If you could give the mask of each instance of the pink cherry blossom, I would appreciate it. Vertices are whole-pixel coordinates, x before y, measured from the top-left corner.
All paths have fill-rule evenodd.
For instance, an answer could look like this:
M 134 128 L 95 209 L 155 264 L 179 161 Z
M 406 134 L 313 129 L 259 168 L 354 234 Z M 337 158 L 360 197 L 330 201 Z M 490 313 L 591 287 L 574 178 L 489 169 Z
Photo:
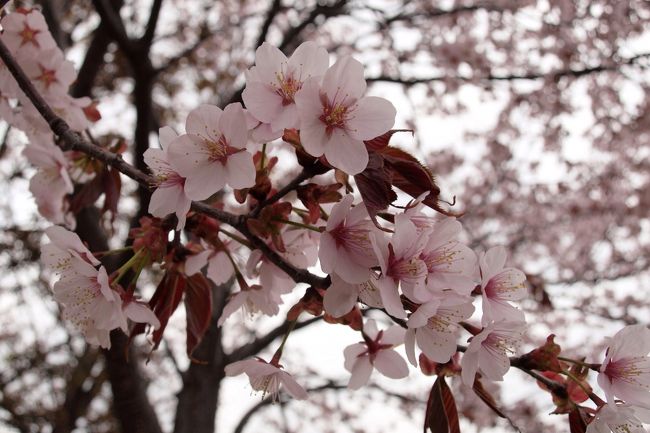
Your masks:
M 190 209 L 192 200 L 187 195 L 185 191 L 185 185 L 186 179 L 179 174 L 175 168 L 170 162 L 168 152 L 170 143 L 178 136 L 173 129 L 167 126 L 159 129 L 159 138 L 161 145 L 161 149 L 157 149 L 151 148 L 146 150 L 143 156 L 145 162 L 151 169 L 156 178 L 157 186 L 151 197 L 148 211 L 154 216 L 161 218 L 171 213 L 175 213 L 178 219 L 177 230 L 181 230 L 184 228 L 187 214 Z
M 69 87 L 76 78 L 76 73 L 73 64 L 65 59 L 59 48 L 55 47 L 50 50 L 41 52 L 37 59 L 24 63 L 24 70 L 29 77 L 43 93 L 57 95 L 67 94 Z
M 456 351 L 458 339 L 461 328 L 459 323 L 471 317 L 474 311 L 471 298 L 450 293 L 441 298 L 435 298 L 428 302 L 419 306 L 417 310 L 411 314 L 407 323 L 408 328 L 405 344 L 406 352 L 410 363 L 417 366 L 417 360 L 415 354 L 415 344 L 430 359 L 439 363 L 446 363 Z
M 364 205 L 360 204 L 351 209 L 354 197 L 348 194 L 332 208 L 331 214 L 327 222 L 326 230 L 321 234 L 319 253 L 319 258 L 322 270 L 328 274 L 336 274 L 348 283 L 361 283 L 368 280 L 371 267 L 376 266 L 378 262 L 373 250 L 369 235 L 375 230 L 373 225 L 369 218 Z
M 363 141 L 374 138 L 388 131 L 394 124 L 396 113 L 394 106 L 387 100 L 377 97 L 363 97 L 366 87 L 362 64 L 351 57 L 347 56 L 342 58 L 326 71 L 321 82 L 313 78 L 306 81 L 301 90 L 294 96 L 300 117 L 300 134 L 301 144 L 308 153 L 314 156 L 325 155 L 331 165 L 351 175 L 357 174 L 365 169 L 368 163 L 368 153 Z
M 192 200 L 204 200 L 223 188 L 227 184 L 236 189 L 251 187 L 255 184 L 256 171 L 251 154 L 246 151 L 248 133 L 246 120 L 241 104 L 230 104 L 223 110 L 213 105 L 202 105 L 190 112 L 186 122 L 186 133 L 173 140 L 168 149 L 169 162 L 175 167 L 180 175 L 186 178 L 185 192 Z
M 304 388 L 297 383 L 293 377 L 278 366 L 268 363 L 260 358 L 255 358 L 235 362 L 230 364 L 225 367 L 225 372 L 227 376 L 236 376 L 245 373 L 249 378 L 251 386 L 254 390 L 259 391 L 263 393 L 263 397 L 269 394 L 273 401 L 277 401 L 279 393 L 281 387 L 294 398 L 300 400 L 308 399 L 308 395 Z
M 12 52 L 19 52 L 29 50 L 46 50 L 56 47 L 55 42 L 50 33 L 46 22 L 42 14 L 33 8 L 32 10 L 23 13 L 19 12 L 6 15 L 1 21 L 3 31 L 1 38 Z
M 399 298 L 398 287 L 401 287 L 408 298 L 419 302 L 424 296 L 427 300 L 430 296 L 425 296 L 425 281 L 427 273 L 427 265 L 420 257 L 428 238 L 426 235 L 419 234 L 414 224 L 402 214 L 397 216 L 395 220 L 395 231 L 390 240 L 382 236 L 371 233 L 370 238 L 381 268 L 381 276 L 376 283 L 380 291 L 383 303 L 388 313 L 399 318 L 405 318 L 406 314 Z
M 235 312 L 243 307 L 244 312 L 250 315 L 260 312 L 268 316 L 273 316 L 279 313 L 279 305 L 283 303 L 279 293 L 275 292 L 272 287 L 264 287 L 257 284 L 243 287 L 241 291 L 234 294 L 225 306 L 221 316 L 218 321 L 219 327 Z
M 477 259 L 475 253 L 465 245 L 455 240 L 462 229 L 461 224 L 453 218 L 447 218 L 436 221 L 429 232 L 428 241 L 420 256 L 427 266 L 427 273 L 426 286 L 429 291 L 438 292 L 444 289 L 451 289 L 463 295 L 469 295 L 476 285 L 474 278 L 477 267 Z
M 58 282 L 53 285 L 54 299 L 63 304 L 63 317 L 79 329 L 90 344 L 99 345 L 106 348 L 110 347 L 109 331 L 126 323 L 121 307 L 122 303 L 118 294 L 110 288 L 105 268 L 101 266 L 98 270 L 87 262 L 73 255 L 69 263 L 69 267 Z
M 317 258 L 318 244 L 319 234 L 311 231 L 299 230 L 285 230 L 281 235 L 286 250 L 282 252 L 277 252 L 280 256 L 294 266 L 301 269 L 307 269 L 316 264 Z M 280 295 L 290 293 L 296 285 L 295 281 L 288 275 L 264 256 L 260 250 L 252 250 L 246 264 L 246 268 L 247 274 L 250 278 L 259 277 L 259 282 L 261 286 L 268 288 Z M 272 249 L 275 248 L 272 242 L 269 242 L 268 246 Z
M 461 361 L 462 369 L 462 380 L 468 387 L 473 385 L 476 372 L 480 370 L 483 377 L 495 381 L 501 381 L 510 367 L 509 355 L 513 355 L 521 340 L 525 325 L 525 322 L 516 322 L 500 321 L 489 325 L 471 339 L 470 343 Z
M 207 247 L 206 249 L 198 253 L 187 258 L 185 264 L 185 271 L 187 275 L 192 275 L 200 271 L 203 267 L 207 265 L 207 269 L 206 276 L 217 285 L 223 285 L 233 277 L 235 270 L 226 252 L 222 250 L 215 250 Z
M 650 350 L 650 330 L 644 325 L 630 325 L 620 330 L 612 339 L 606 353 L 606 360 L 602 363 L 598 377 L 598 383 L 605 393 L 607 400 L 611 404 L 615 403 L 614 396 L 624 400 L 627 404 L 636 405 L 650 409 L 650 358 L 648 354 Z
M 610 403 L 603 406 L 599 409 L 594 418 L 587 427 L 586 433 L 645 433 L 647 432 L 643 425 L 643 421 L 639 417 L 638 412 L 635 408 L 624 405 Z
M 525 284 L 526 276 L 522 271 L 512 268 L 504 268 L 507 254 L 504 247 L 499 246 L 492 248 L 482 255 L 479 261 L 481 274 L 481 278 L 483 318 L 484 323 L 501 320 L 524 321 L 524 313 L 509 302 L 523 299 L 527 294 L 527 289 Z
M 58 226 L 52 226 L 45 230 L 45 233 L 52 242 L 42 247 L 41 259 L 44 264 L 59 274 L 67 273 L 71 268 L 73 258 L 78 258 L 88 263 L 94 267 L 99 266 L 100 263 L 83 243 L 77 234 Z
M 340 317 L 348 313 L 354 307 L 358 300 L 368 306 L 375 308 L 383 308 L 381 297 L 377 284 L 377 277 L 373 275 L 366 281 L 359 284 L 350 284 L 339 277 L 335 274 L 331 274 L 331 283 L 325 292 L 323 299 L 323 305 L 326 312 L 334 317 Z
M 147 305 L 126 294 L 114 290 L 111 286 L 105 269 L 84 245 L 76 234 L 56 225 L 45 230 L 52 243 L 43 246 L 41 256 L 44 263 L 62 277 L 53 286 L 54 299 L 63 304 L 63 317 L 71 322 L 76 328 L 80 329 L 87 341 L 91 344 L 109 348 L 110 344 L 109 334 L 112 329 L 121 328 L 124 332 L 128 331 L 127 318 L 140 323 L 150 323 L 155 329 L 160 326 L 159 321 Z
M 256 66 L 250 69 L 246 75 L 246 87 L 242 95 L 244 103 L 253 116 L 264 124 L 268 124 L 270 131 L 282 131 L 286 128 L 299 128 L 299 117 L 294 98 L 295 94 L 301 89 L 306 79 L 313 78 L 320 78 L 328 68 L 329 58 L 327 51 L 313 42 L 305 42 L 298 47 L 289 59 L 276 47 L 265 42 L 256 50 Z
M 352 373 L 347 387 L 357 390 L 367 383 L 374 368 L 387 377 L 395 379 L 400 379 L 409 375 L 408 367 L 405 361 L 393 348 L 403 343 L 405 330 L 398 326 L 392 326 L 385 330 L 379 331 L 374 320 L 368 320 L 363 327 L 364 341 L 348 346 L 344 350 L 345 361 L 344 367 Z
M 31 164 L 37 167 L 37 172 L 30 180 L 29 190 L 34 196 L 40 214 L 53 223 L 66 225 L 74 228 L 74 217 L 68 213 L 69 202 L 66 196 L 73 192 L 74 187 L 67 170 L 68 162 L 60 148 L 53 145 L 43 145 L 29 144 L 22 153 Z

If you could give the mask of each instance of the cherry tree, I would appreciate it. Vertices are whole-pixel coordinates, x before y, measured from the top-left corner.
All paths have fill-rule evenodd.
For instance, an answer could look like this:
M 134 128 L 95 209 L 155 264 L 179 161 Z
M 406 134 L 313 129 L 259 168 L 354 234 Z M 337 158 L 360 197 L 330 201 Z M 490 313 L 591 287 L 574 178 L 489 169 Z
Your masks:
M 354 425 L 359 411 L 329 404 L 324 393 L 352 394 L 371 389 L 401 405 L 418 404 L 425 431 L 448 432 L 499 425 L 510 430 L 535 431 L 546 423 L 572 432 L 643 431 L 650 403 L 644 293 L 629 286 L 648 277 L 646 70 L 648 53 L 642 50 L 650 10 L 644 2 L 509 2 L 431 5 L 426 2 L 346 2 L 286 5 L 281 2 L 193 3 L 192 9 L 156 0 L 149 7 L 121 1 L 96 0 L 92 6 L 52 0 L 37 6 L 19 3 L 4 6 L 0 43 L 0 114 L 7 127 L 1 150 L 7 162 L 9 197 L 33 196 L 36 213 L 12 198 L 2 203 L 9 212 L 2 254 L 8 266 L 6 305 L 43 315 L 26 318 L 9 311 L 3 346 L 8 356 L 0 402 L 4 423 L 19 431 L 58 431 L 213 432 L 225 377 L 245 375 L 260 397 L 234 429 L 242 432 L 252 415 L 278 400 L 287 432 L 290 422 L 307 429 L 310 406 Z M 315 342 L 332 327 L 357 336 L 357 344 L 331 344 L 349 375 L 339 383 L 299 365 L 311 362 L 291 354 L 298 333 L 312 333 Z M 542 398 L 557 414 L 549 417 L 526 399 L 508 405 L 513 381 L 534 384 L 531 398 Z M 380 376 L 416 384 L 422 391 L 408 396 L 383 389 Z M 453 119 L 460 123 L 453 147 L 436 135 L 436 126 Z M 490 106 L 490 120 L 461 125 L 481 101 Z M 582 332 L 593 344 L 566 349 L 565 342 Z M 570 325 L 576 320 L 595 320 L 591 330 Z M 335 424 L 321 421 L 324 429 L 336 430 Z

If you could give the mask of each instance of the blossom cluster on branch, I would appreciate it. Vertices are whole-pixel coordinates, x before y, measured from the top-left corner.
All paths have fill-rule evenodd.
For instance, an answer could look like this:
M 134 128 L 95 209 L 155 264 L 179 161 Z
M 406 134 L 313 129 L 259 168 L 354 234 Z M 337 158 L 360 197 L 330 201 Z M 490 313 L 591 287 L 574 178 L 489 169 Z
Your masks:
M 644 408 L 650 410 L 650 330 L 640 325 L 624 328 L 613 339 L 602 365 L 564 357 L 551 336 L 545 345 L 514 358 L 526 327 L 525 315 L 516 303 L 527 296 L 525 273 L 507 266 L 507 251 L 499 246 L 477 254 L 461 241 L 462 224 L 453 213 L 441 207 L 438 188 L 430 171 L 408 152 L 389 145 L 397 112 L 385 98 L 367 96 L 362 63 L 347 55 L 330 65 L 327 50 L 306 41 L 289 58 L 266 42 L 256 51 L 256 64 L 247 73 L 243 101 L 223 108 L 203 104 L 189 113 L 183 134 L 165 126 L 159 133 L 161 149 L 150 149 L 143 155 L 154 176 L 138 175 L 153 190 L 149 210 L 154 218 L 146 217 L 131 232 L 130 258 L 111 275 L 74 233 L 56 225 L 45 231 L 51 242 L 42 248 L 43 262 L 61 277 L 53 286 L 54 298 L 63 305 L 63 316 L 79 329 L 90 344 L 110 347 L 109 331 L 120 328 L 132 338 L 151 329 L 154 347 L 158 346 L 171 315 L 184 300 L 187 318 L 187 354 L 191 357 L 212 319 L 212 293 L 234 280 L 239 290 L 231 294 L 218 322 L 220 326 L 240 308 L 251 315 L 277 315 L 284 300 L 301 283 L 310 284 L 302 298 L 288 312 L 289 329 L 270 361 L 257 358 L 238 361 L 226 367 L 226 375 L 248 374 L 252 388 L 276 398 L 281 387 L 298 400 L 309 396 L 280 363 L 285 343 L 302 312 L 324 317 L 327 322 L 343 324 L 360 333 L 360 342 L 343 349 L 351 390 L 366 385 L 374 369 L 388 378 L 400 379 L 410 375 L 407 362 L 439 377 L 431 392 L 450 393 L 443 377 L 459 375 L 464 383 L 479 392 L 481 380 L 501 381 L 511 366 L 522 369 L 552 394 L 558 413 L 568 414 L 572 432 L 643 431 Z M 38 168 L 30 186 L 44 218 L 72 229 L 74 211 L 93 204 L 104 193 L 105 210 L 115 212 L 120 193 L 119 173 L 133 175 L 134 169 L 110 154 L 122 151 L 120 146 L 89 153 L 94 144 L 79 141 L 65 153 L 56 145 L 48 126 L 22 91 L 7 67 L 0 68 L 1 117 L 26 133 L 29 142 L 24 155 Z M 10 54 L 2 60 L 17 62 L 33 86 L 72 130 L 82 132 L 99 116 L 89 99 L 74 100 L 66 93 L 76 74 L 54 42 L 39 11 L 20 9 L 2 19 L 2 41 Z M 293 147 L 301 174 L 279 189 L 272 173 L 278 162 L 273 147 L 279 137 Z M 149 302 L 140 301 L 137 285 L 141 272 L 158 263 L 165 273 Z M 430 397 L 426 420 L 455 411 L 449 404 L 439 406 Z M 389 326 L 382 329 L 364 314 L 369 308 L 382 311 Z M 606 396 L 604 401 L 594 393 L 588 381 L 589 370 L 599 371 L 597 381 Z M 402 207 L 394 187 L 412 197 Z M 318 265 L 325 277 L 310 271 Z M 405 359 L 396 349 L 404 345 Z M 595 407 L 581 405 L 589 399 Z

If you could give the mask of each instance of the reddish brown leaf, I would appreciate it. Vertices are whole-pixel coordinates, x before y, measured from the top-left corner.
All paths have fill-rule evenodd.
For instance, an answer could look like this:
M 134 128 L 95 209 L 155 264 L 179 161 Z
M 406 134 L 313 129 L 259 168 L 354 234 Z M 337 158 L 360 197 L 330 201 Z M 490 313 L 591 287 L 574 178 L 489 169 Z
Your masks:
M 431 390 L 427 403 L 424 427 L 424 433 L 429 429 L 433 433 L 460 433 L 459 419 L 454 397 L 443 376 L 438 376 Z
M 473 389 L 476 395 L 501 418 L 507 418 L 505 414 L 501 411 L 496 402 L 494 398 L 484 387 L 482 383 L 478 377 L 474 380 Z
M 391 174 L 392 180 L 392 185 L 398 188 L 415 198 L 425 192 L 429 192 L 423 203 L 435 210 L 444 214 L 450 214 L 439 206 L 439 201 L 440 189 L 435 183 L 434 177 L 428 168 L 423 165 L 412 155 L 400 149 L 393 147 L 385 147 L 380 153 L 384 159 L 385 165 Z
M 102 184 L 104 195 L 105 195 L 104 204 L 102 209 L 102 213 L 109 212 L 111 213 L 111 222 L 113 222 L 117 214 L 117 208 L 121 190 L 121 181 L 120 172 L 117 170 L 109 167 L 104 173 L 102 180 L 103 186 Z
M 339 201 L 342 196 L 338 191 L 343 185 L 339 183 L 328 185 L 321 185 L 310 183 L 309 184 L 300 186 L 296 188 L 297 196 L 309 211 L 308 219 L 306 217 L 306 222 L 310 224 L 316 223 L 320 217 L 321 214 L 320 205 L 326 203 L 334 203 Z
M 97 102 L 93 101 L 93 102 L 85 107 L 83 107 L 83 111 L 85 116 L 90 122 L 94 123 L 100 120 L 101 119 L 101 115 L 98 109 L 97 108 Z
M 152 336 L 154 345 L 154 351 L 160 343 L 161 339 L 170 317 L 178 306 L 182 297 L 185 287 L 185 280 L 181 274 L 172 270 L 165 273 L 149 303 L 150 307 L 160 322 L 160 327 L 154 331 Z M 135 336 L 144 332 L 145 328 L 145 324 L 138 323 L 134 327 L 129 338 L 131 339 Z
M 529 369 L 543 371 L 561 372 L 563 369 L 561 364 L 557 357 L 561 352 L 561 347 L 554 342 L 555 335 L 552 334 L 547 337 L 545 344 L 522 356 L 521 361 L 523 366 Z
M 568 416 L 570 428 L 570 433 L 586 433 L 587 426 L 586 421 L 579 407 L 576 407 L 573 411 L 569 412 Z
M 414 131 L 409 129 L 393 129 L 381 135 L 370 140 L 364 141 L 365 145 L 368 150 L 378 151 L 388 146 L 390 139 L 392 135 L 398 132 L 410 132 L 413 134 Z
M 186 349 L 188 356 L 192 359 L 192 353 L 202 339 L 210 324 L 212 313 L 212 293 L 210 284 L 203 274 L 198 273 L 187 278 L 186 291 L 184 301 L 186 312 L 187 325 L 186 330 L 187 334 Z
M 373 222 L 379 227 L 376 217 L 379 212 L 385 210 L 397 197 L 396 193 L 392 190 L 391 183 L 392 180 L 391 175 L 384 165 L 384 160 L 382 156 L 377 153 L 371 151 L 369 154 L 369 163 L 365 170 L 361 173 L 354 176 L 358 188 L 369 215 Z

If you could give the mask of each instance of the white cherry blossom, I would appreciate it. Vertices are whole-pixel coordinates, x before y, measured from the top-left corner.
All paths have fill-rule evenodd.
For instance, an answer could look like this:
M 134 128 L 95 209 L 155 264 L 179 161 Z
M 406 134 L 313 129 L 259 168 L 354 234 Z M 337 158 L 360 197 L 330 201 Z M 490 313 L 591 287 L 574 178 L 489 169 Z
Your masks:
M 396 113 L 394 106 L 388 100 L 378 97 L 363 97 L 366 87 L 362 64 L 349 56 L 345 56 L 339 60 L 325 72 L 322 81 L 314 78 L 307 80 L 300 91 L 294 96 L 300 117 L 300 134 L 301 144 L 308 153 L 317 157 L 324 154 L 331 165 L 351 175 L 361 173 L 368 165 L 368 153 L 363 141 L 374 138 L 388 131 L 394 124 Z
M 218 107 L 211 105 L 202 105 L 190 112 L 186 122 L 186 133 L 173 140 L 168 148 L 168 160 L 177 170 L 180 175 L 186 178 L 185 194 L 193 200 L 204 200 L 220 190 L 227 184 L 236 189 L 251 187 L 255 184 L 256 171 L 251 154 L 246 149 L 248 133 L 245 115 L 240 104 L 229 104 L 223 111 Z

